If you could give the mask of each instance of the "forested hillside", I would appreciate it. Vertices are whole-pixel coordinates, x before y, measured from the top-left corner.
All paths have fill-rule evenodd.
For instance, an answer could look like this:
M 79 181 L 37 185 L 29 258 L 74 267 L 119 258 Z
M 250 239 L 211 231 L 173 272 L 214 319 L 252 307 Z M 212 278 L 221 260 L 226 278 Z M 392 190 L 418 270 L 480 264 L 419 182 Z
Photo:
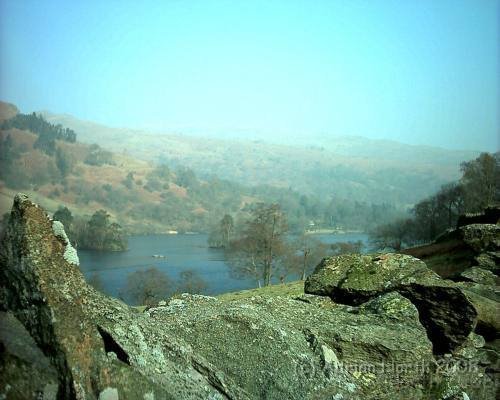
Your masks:
M 356 197 L 344 198 L 319 191 L 314 195 L 305 195 L 289 187 L 275 186 L 271 184 L 250 186 L 232 182 L 213 175 L 207 176 L 170 160 L 154 163 L 136 159 L 123 153 L 114 153 L 96 144 L 83 144 L 77 131 L 64 125 L 49 123 L 39 114 L 19 114 L 13 106 L 4 103 L 0 124 L 1 155 L 1 207 L 4 214 L 10 207 L 15 192 L 24 191 L 53 213 L 61 206 L 66 206 L 76 218 L 89 219 L 96 211 L 103 210 L 109 212 L 111 221 L 119 222 L 127 233 L 163 233 L 171 231 L 187 232 L 191 231 L 206 232 L 226 214 L 232 214 L 236 219 L 245 217 L 250 212 L 252 204 L 260 202 L 279 203 L 286 214 L 291 231 L 300 232 L 306 229 L 355 229 L 364 230 L 389 220 L 402 213 L 402 207 L 387 202 L 357 201 Z M 116 139 L 118 145 L 126 142 Z

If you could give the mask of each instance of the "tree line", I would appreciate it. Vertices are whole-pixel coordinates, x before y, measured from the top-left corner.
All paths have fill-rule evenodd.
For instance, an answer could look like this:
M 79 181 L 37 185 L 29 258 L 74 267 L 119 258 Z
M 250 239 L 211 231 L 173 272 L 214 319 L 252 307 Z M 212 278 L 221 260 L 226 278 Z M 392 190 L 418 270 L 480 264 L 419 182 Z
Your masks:
M 122 251 L 127 249 L 127 240 L 122 228 L 117 222 L 111 222 L 111 216 L 107 211 L 102 209 L 97 211 L 87 220 L 74 218 L 69 208 L 62 206 L 53 214 L 53 219 L 61 222 L 64 226 L 69 239 L 76 248 L 87 249 L 113 251 Z
M 75 154 L 68 151 L 68 146 L 63 146 L 57 142 L 76 143 L 77 135 L 72 129 L 66 128 L 59 124 L 55 125 L 48 122 L 39 114 L 34 113 L 30 114 L 18 114 L 12 118 L 4 121 L 0 124 L 0 130 L 16 129 L 30 131 L 36 135 L 36 139 L 33 143 L 32 149 L 25 143 L 16 143 L 12 136 L 12 132 L 6 135 L 0 142 L 0 179 L 4 180 L 8 186 L 17 189 L 22 189 L 30 186 L 36 189 L 40 186 L 49 182 L 53 184 L 60 183 L 65 184 L 66 177 L 74 172 L 75 162 Z M 112 153 L 103 149 L 95 143 L 87 147 L 83 162 L 89 165 L 98 166 L 114 163 Z
M 77 137 L 76 132 L 69 128 L 65 128 L 60 124 L 55 125 L 48 122 L 42 116 L 34 112 L 31 114 L 24 114 L 20 113 L 2 123 L 1 129 L 4 130 L 15 128 L 22 130 L 28 130 L 34 133 L 38 136 L 33 147 L 40 149 L 48 155 L 54 155 L 56 151 L 56 140 L 61 140 L 72 143 L 76 142 Z
M 480 154 L 476 159 L 462 163 L 460 168 L 462 173 L 461 179 L 456 182 L 452 182 L 442 186 L 438 192 L 419 202 L 411 209 L 411 216 L 404 218 L 397 219 L 392 222 L 378 226 L 370 232 L 370 238 L 375 247 L 381 249 L 390 249 L 398 251 L 406 247 L 432 242 L 441 234 L 447 230 L 455 228 L 459 216 L 465 213 L 477 213 L 483 211 L 486 207 L 500 204 L 500 152 L 494 154 L 486 153 Z

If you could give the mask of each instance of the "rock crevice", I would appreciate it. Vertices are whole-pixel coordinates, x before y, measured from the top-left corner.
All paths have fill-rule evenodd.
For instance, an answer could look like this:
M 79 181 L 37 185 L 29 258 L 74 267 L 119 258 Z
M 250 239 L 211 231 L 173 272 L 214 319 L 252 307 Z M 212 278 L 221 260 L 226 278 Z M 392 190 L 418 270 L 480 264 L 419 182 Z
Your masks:
M 67 253 L 68 243 L 59 225 L 54 223 L 41 208 L 22 195 L 17 195 L 0 249 L 0 347 L 5 350 L 0 360 L 0 398 L 87 399 L 180 399 L 184 400 L 263 399 L 275 400 L 332 399 L 450 399 L 466 393 L 472 398 L 494 399 L 496 387 L 486 372 L 495 370 L 494 360 L 488 364 L 483 360 L 476 372 L 453 370 L 453 374 L 441 375 L 433 368 L 439 360 L 432 354 L 453 351 L 453 363 L 496 354 L 477 337 L 468 335 L 473 328 L 476 310 L 482 303 L 479 318 L 493 328 L 497 325 L 490 306 L 474 299 L 485 296 L 495 305 L 495 294 L 482 284 L 471 282 L 459 284 L 442 280 L 417 259 L 403 255 L 351 256 L 325 260 L 305 284 L 307 293 L 298 298 L 287 296 L 257 296 L 228 301 L 205 296 L 183 295 L 141 313 L 87 285 L 74 258 Z M 338 304 L 342 299 L 351 305 Z

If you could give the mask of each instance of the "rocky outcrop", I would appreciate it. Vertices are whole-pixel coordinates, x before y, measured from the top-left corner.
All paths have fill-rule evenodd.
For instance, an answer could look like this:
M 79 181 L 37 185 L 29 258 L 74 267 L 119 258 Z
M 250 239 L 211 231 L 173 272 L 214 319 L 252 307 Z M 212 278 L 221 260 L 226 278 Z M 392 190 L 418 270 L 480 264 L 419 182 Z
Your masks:
M 498 276 L 500 272 L 500 225 L 498 221 L 500 214 L 500 207 L 491 207 L 481 214 L 467 215 L 460 218 L 457 229 L 448 231 L 438 237 L 434 243 L 427 245 L 406 249 L 402 253 L 416 257 L 426 262 L 428 266 L 444 277 L 459 280 L 463 279 L 462 273 L 472 267 L 477 267 L 491 272 Z
M 417 307 L 421 321 L 434 345 L 434 352 L 438 354 L 450 352 L 463 343 L 474 328 L 476 323 L 477 312 L 468 298 L 450 282 L 444 281 L 421 261 L 413 257 L 400 254 L 366 255 L 353 254 L 329 258 L 322 261 L 312 275 L 308 277 L 305 283 L 305 293 L 328 296 L 335 302 L 353 305 L 358 305 L 382 294 L 395 291 L 407 298 Z M 455 309 L 461 312 L 449 312 Z
M 9 225 L 5 232 L 0 252 L 1 308 L 22 324 L 36 345 L 30 346 L 35 349 L 31 357 L 38 357 L 36 351 L 43 353 L 57 374 L 57 399 L 110 399 L 114 398 L 131 399 L 167 399 L 246 398 L 244 391 L 224 378 L 213 380 L 219 373 L 211 364 L 194 352 L 190 346 L 168 335 L 145 315 L 135 312 L 123 303 L 100 294 L 87 285 L 76 264 L 72 251 L 68 251 L 68 243 L 59 226 L 55 226 L 43 210 L 22 195 L 18 195 L 15 199 Z M 8 388 L 4 387 L 1 395 L 8 395 Z
M 464 280 L 486 285 L 497 285 L 500 281 L 499 277 L 490 271 L 483 269 L 479 267 L 471 267 L 460 274 L 460 278 Z
M 447 283 L 414 258 L 400 255 L 338 258 L 325 261 L 307 283 L 320 295 L 306 294 L 296 297 L 271 297 L 261 296 L 229 301 L 204 296 L 182 295 L 140 312 L 97 292 L 86 284 L 77 265 L 78 260 L 61 227 L 23 195 L 17 195 L 0 250 L 0 346 L 2 353 L 0 360 L 0 398 L 89 399 L 350 399 L 460 399 L 468 398 L 495 399 L 496 386 L 488 373 L 496 368 L 496 348 L 471 331 L 475 318 L 475 309 L 460 288 Z M 436 337 L 430 334 L 434 328 L 454 354 L 436 355 Z M 463 368 L 470 364 L 476 369 Z
M 460 355 L 482 366 L 495 378 L 499 372 L 500 293 L 499 286 L 500 226 L 498 222 L 499 208 L 493 208 L 482 214 L 462 218 L 458 228 L 443 235 L 433 244 L 405 250 L 403 254 L 363 255 L 348 255 L 323 260 L 306 282 L 305 291 L 312 294 L 327 296 L 336 302 L 353 305 L 370 304 L 365 302 L 386 293 L 398 293 L 410 301 L 418 310 L 420 322 L 426 329 L 428 337 L 433 344 L 433 353 Z M 485 346 L 471 345 L 471 339 L 480 337 Z M 442 279 L 433 269 L 447 276 L 453 277 L 453 281 Z M 425 263 L 413 257 L 415 254 L 425 259 Z M 433 266 L 431 271 L 426 264 Z
M 56 399 L 58 388 L 58 374 L 49 359 L 36 344 L 23 325 L 9 312 L 0 312 L 0 341 L 1 345 L 0 379 L 0 386 L 6 398 L 29 398 Z
M 470 214 L 461 215 L 458 219 L 457 224 L 457 228 L 468 225 L 475 224 L 498 224 L 500 221 L 500 207 L 487 207 L 482 213 Z
M 424 371 L 433 365 L 432 346 L 419 322 L 417 310 L 410 302 L 401 296 L 390 294 L 377 299 L 377 303 L 363 308 L 354 308 L 336 304 L 326 298 L 314 296 L 264 298 L 259 296 L 230 302 L 222 302 L 214 298 L 186 295 L 147 311 L 151 318 L 173 335 L 179 335 L 211 363 L 248 390 L 251 398 L 267 399 L 386 398 L 408 398 L 398 392 L 396 380 L 410 393 L 424 386 L 427 377 Z M 400 375 L 388 374 L 386 369 L 404 364 L 406 368 Z
M 474 253 L 473 266 L 478 265 L 481 269 L 489 270 L 497 275 L 500 273 L 500 224 L 473 224 L 458 228 L 463 241 L 468 247 L 472 249 Z

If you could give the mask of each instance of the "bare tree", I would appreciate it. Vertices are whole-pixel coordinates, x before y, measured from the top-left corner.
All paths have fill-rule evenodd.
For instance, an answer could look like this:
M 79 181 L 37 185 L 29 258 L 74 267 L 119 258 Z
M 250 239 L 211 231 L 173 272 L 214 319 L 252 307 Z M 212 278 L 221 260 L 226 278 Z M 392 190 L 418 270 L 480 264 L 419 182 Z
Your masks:
M 168 276 L 163 272 L 154 267 L 151 267 L 145 270 L 139 270 L 129 274 L 127 278 L 127 282 L 124 290 L 123 297 L 131 299 L 136 305 L 151 305 L 155 304 L 160 300 L 167 297 L 172 293 L 174 286 Z
M 258 203 L 251 212 L 251 219 L 247 221 L 241 237 L 231 242 L 227 253 L 233 272 L 237 276 L 250 276 L 256 279 L 259 286 L 262 280 L 265 286 L 270 286 L 274 271 L 286 251 L 285 236 L 288 228 L 286 218 L 278 204 L 267 205 L 263 203 Z
M 225 214 L 224 216 L 215 227 L 213 227 L 210 233 L 208 240 L 210 247 L 219 248 L 228 248 L 231 240 L 234 229 L 234 221 L 231 215 Z
M 455 182 L 453 182 L 442 186 L 440 190 L 437 194 L 437 198 L 438 206 L 442 208 L 446 217 L 447 228 L 453 228 L 459 215 L 464 212 L 464 189 L 462 184 Z
M 376 249 L 386 249 L 388 248 L 397 251 L 401 250 L 407 244 L 411 243 L 414 226 L 414 221 L 411 219 L 400 219 L 390 223 L 378 226 L 370 232 L 370 240 Z
M 307 274 L 312 271 L 317 264 L 331 252 L 328 245 L 311 236 L 313 235 L 302 234 L 295 242 L 290 245 L 289 254 L 285 262 L 286 272 L 296 272 L 301 278 L 301 280 L 305 280 Z
M 226 249 L 226 258 L 229 264 L 231 275 L 237 279 L 251 278 L 255 280 L 258 287 L 261 288 L 263 275 L 260 265 L 257 261 L 257 257 L 258 251 L 256 242 L 245 237 L 238 239 L 232 241 L 228 249 Z
M 364 243 L 360 240 L 357 241 L 339 242 L 331 244 L 330 247 L 332 251 L 333 255 L 351 254 L 355 253 L 357 254 L 361 253 L 363 248 L 364 248 Z
M 475 159 L 461 164 L 461 168 L 463 175 L 461 180 L 465 189 L 465 196 L 467 211 L 472 212 L 482 211 L 486 207 L 496 202 L 500 201 L 500 152 L 495 154 L 483 153 Z
M 200 276 L 196 271 L 190 269 L 181 272 L 179 282 L 178 280 L 177 292 L 182 293 L 201 294 L 207 291 L 208 285 Z

